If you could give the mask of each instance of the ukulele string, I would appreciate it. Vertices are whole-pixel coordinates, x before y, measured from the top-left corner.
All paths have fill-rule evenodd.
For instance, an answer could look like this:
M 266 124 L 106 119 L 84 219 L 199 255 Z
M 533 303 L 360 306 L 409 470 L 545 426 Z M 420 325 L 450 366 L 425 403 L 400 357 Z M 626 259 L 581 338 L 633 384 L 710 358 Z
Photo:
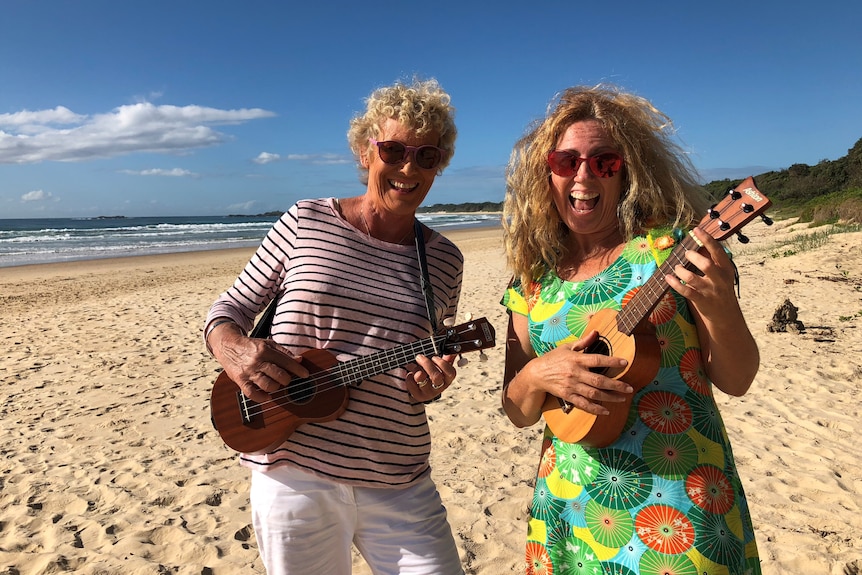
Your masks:
M 680 242 L 658 269 L 663 274 L 659 277 L 657 273 L 652 276 L 641 286 L 635 289 L 628 301 L 617 314 L 613 314 L 605 321 L 592 327 L 608 342 L 611 349 L 625 342 L 639 322 L 632 322 L 634 325 L 627 325 L 620 329 L 620 319 L 624 311 L 641 318 L 648 317 L 647 310 L 647 304 L 651 304 L 654 308 L 669 288 L 663 276 L 672 273 L 673 267 L 679 264 L 685 266 L 688 262 L 684 254 L 687 249 L 697 249 L 697 242 L 687 235 Z M 646 299 L 647 303 L 641 303 L 641 299 Z
M 288 386 L 270 394 L 272 399 L 256 404 L 254 408 L 248 410 L 248 416 L 254 417 L 275 409 L 279 409 L 283 400 L 296 404 L 304 403 L 318 394 L 349 385 L 349 381 L 345 382 L 343 378 L 339 373 L 342 369 L 342 363 L 331 368 L 315 374 L 310 378 L 291 381 Z M 392 359 L 400 359 L 401 363 L 388 368 L 398 367 L 412 360 L 416 353 L 408 353 L 404 350 L 399 350 L 392 353 L 401 354 Z M 428 345 L 431 339 L 408 345 L 412 348 L 419 348 L 419 352 L 430 353 L 434 347 Z M 359 382 L 374 375 L 373 370 L 360 370 Z M 292 393 L 291 387 L 299 386 L 304 387 L 300 391 Z
M 669 288 L 663 278 L 658 278 L 655 273 L 632 295 L 627 304 L 623 306 L 623 310 L 629 310 L 628 306 L 635 305 L 630 311 L 638 311 L 642 317 L 646 315 L 646 305 L 641 304 L 640 299 L 651 299 L 646 296 L 653 296 L 656 304 Z M 658 271 L 662 271 L 662 276 L 673 273 L 673 268 L 677 265 L 688 266 L 689 262 L 685 256 L 685 251 L 690 250 L 697 251 L 703 244 L 691 233 L 682 238 L 665 261 L 659 266 Z M 743 210 L 736 210 L 723 220 L 718 216 L 719 210 L 712 210 L 716 217 L 710 215 L 704 218 L 699 227 L 712 237 L 716 237 L 721 229 L 722 223 L 727 224 L 731 230 L 736 228 L 736 221 L 745 216 Z M 611 332 L 607 339 L 612 344 L 623 341 L 630 335 L 618 328 L 620 315 L 615 315 L 597 328 L 600 334 Z M 637 325 L 625 326 L 633 330 Z
M 374 363 L 368 358 L 374 355 L 345 362 L 306 379 L 293 382 L 286 387 L 271 394 L 272 399 L 256 404 L 254 408 L 248 410 L 248 417 L 255 417 L 273 409 L 280 409 L 280 400 L 287 398 L 294 403 L 306 401 L 318 394 L 324 392 L 347 385 L 336 372 L 343 371 L 344 365 L 355 361 L 361 363 Z M 406 346 L 377 353 L 387 355 L 395 354 L 396 364 L 389 368 L 400 367 L 413 360 L 417 352 L 427 354 L 437 350 L 437 341 L 442 346 L 447 338 L 446 334 L 404 345 Z M 312 385 L 291 397 L 290 390 L 291 385 L 312 383 Z M 377 374 L 381 371 L 367 369 L 359 371 L 362 375 L 359 381 Z
M 688 250 L 698 251 L 703 245 L 691 232 L 680 240 L 663 263 L 659 265 L 657 271 L 641 286 L 635 289 L 633 294 L 623 306 L 619 314 L 613 314 L 603 323 L 592 327 L 609 342 L 609 347 L 612 351 L 616 344 L 624 343 L 636 327 L 637 322 L 619 329 L 622 312 L 632 312 L 642 320 L 655 310 L 647 309 L 647 304 L 651 304 L 654 309 L 670 288 L 664 279 L 665 275 L 672 274 L 676 265 L 687 267 L 690 263 L 684 254 Z M 724 200 L 705 216 L 698 227 L 716 240 L 723 225 L 727 225 L 727 230 L 735 230 L 739 219 L 744 219 L 747 214 L 741 209 L 732 211 L 725 220 L 720 217 L 722 212 L 727 211 L 723 204 L 731 204 L 735 202 Z M 625 329 L 632 330 L 627 334 Z M 659 270 L 663 275 L 658 275 Z M 646 303 L 640 302 L 647 299 Z

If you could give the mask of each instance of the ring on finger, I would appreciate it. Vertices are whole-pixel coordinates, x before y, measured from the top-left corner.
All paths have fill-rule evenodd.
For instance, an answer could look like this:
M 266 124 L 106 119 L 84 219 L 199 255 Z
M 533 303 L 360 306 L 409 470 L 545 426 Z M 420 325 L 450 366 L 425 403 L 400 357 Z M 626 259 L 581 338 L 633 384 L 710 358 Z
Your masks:
M 439 385 L 439 386 L 434 384 L 433 382 L 431 385 L 432 389 L 437 390 L 441 389 L 445 386 L 445 382 Z
M 420 389 L 428 384 L 428 380 L 427 378 L 420 381 L 416 381 L 416 384 Z

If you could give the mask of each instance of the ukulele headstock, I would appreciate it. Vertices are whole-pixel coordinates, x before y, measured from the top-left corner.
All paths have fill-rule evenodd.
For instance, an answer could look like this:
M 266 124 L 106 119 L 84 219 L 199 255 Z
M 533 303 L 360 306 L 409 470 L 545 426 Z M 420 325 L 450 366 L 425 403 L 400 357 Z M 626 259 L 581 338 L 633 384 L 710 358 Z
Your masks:
M 444 353 L 449 354 L 458 354 L 490 348 L 495 346 L 495 330 L 485 317 L 468 321 L 459 325 L 445 328 L 443 345 Z
M 773 222 L 763 213 L 772 203 L 757 187 L 753 177 L 748 177 L 737 186 L 729 190 L 725 196 L 718 203 L 708 210 L 707 214 L 701 221 L 699 227 L 708 232 L 714 239 L 721 241 L 738 231 L 756 217 L 760 216 L 769 226 Z

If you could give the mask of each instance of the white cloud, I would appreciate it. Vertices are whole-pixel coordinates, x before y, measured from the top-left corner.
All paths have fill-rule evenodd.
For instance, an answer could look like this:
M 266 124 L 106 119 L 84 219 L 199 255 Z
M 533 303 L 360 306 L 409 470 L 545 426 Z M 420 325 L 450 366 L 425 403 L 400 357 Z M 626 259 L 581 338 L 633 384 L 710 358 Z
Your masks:
M 266 164 L 277 161 L 282 157 L 279 154 L 266 152 L 261 152 L 256 158 L 251 161 L 261 165 Z
M 316 165 L 336 165 L 354 163 L 354 158 L 335 154 L 319 154 L 315 155 L 311 154 L 291 154 L 285 157 L 289 161 L 298 161 Z
M 51 110 L 30 111 L 26 110 L 14 113 L 0 114 L 0 127 L 11 127 L 16 129 L 20 133 L 38 133 L 46 130 L 48 126 L 56 124 L 63 125 L 73 124 L 83 122 L 87 117 L 75 113 L 63 106 L 59 106 Z
M 257 205 L 258 202 L 254 200 L 251 200 L 246 202 L 233 204 L 228 206 L 228 210 L 238 213 L 242 212 L 244 213 L 253 210 L 255 205 Z
M 134 171 L 136 170 L 122 170 L 119 172 L 131 175 L 150 176 L 188 177 L 198 177 L 199 174 L 183 169 L 177 168 L 169 169 L 155 168 L 151 169 Z
M 117 107 L 108 113 L 85 116 L 76 114 L 64 107 L 32 112 L 26 111 L 0 115 L 0 126 L 10 131 L 0 130 L 0 164 L 21 164 L 48 161 L 80 161 L 110 157 L 137 152 L 174 153 L 220 144 L 229 138 L 212 126 L 241 124 L 248 121 L 276 116 L 273 112 L 257 108 L 224 110 L 199 106 L 158 106 L 145 102 Z
M 35 202 L 44 201 L 48 200 L 52 198 L 52 194 L 50 192 L 46 192 L 42 190 L 34 190 L 21 195 L 21 202 Z

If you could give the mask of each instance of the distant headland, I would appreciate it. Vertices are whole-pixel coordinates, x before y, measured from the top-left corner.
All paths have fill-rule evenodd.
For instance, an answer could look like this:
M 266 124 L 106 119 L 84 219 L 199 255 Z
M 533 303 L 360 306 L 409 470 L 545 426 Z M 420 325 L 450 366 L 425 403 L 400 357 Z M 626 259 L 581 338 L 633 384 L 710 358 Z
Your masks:
M 422 206 L 417 209 L 417 213 L 480 213 L 487 212 L 489 213 L 502 212 L 503 208 L 503 202 L 470 202 L 454 204 L 453 203 L 435 204 L 428 206 Z M 280 211 L 270 211 L 265 213 L 255 214 L 230 214 L 226 217 L 279 217 L 284 213 Z

